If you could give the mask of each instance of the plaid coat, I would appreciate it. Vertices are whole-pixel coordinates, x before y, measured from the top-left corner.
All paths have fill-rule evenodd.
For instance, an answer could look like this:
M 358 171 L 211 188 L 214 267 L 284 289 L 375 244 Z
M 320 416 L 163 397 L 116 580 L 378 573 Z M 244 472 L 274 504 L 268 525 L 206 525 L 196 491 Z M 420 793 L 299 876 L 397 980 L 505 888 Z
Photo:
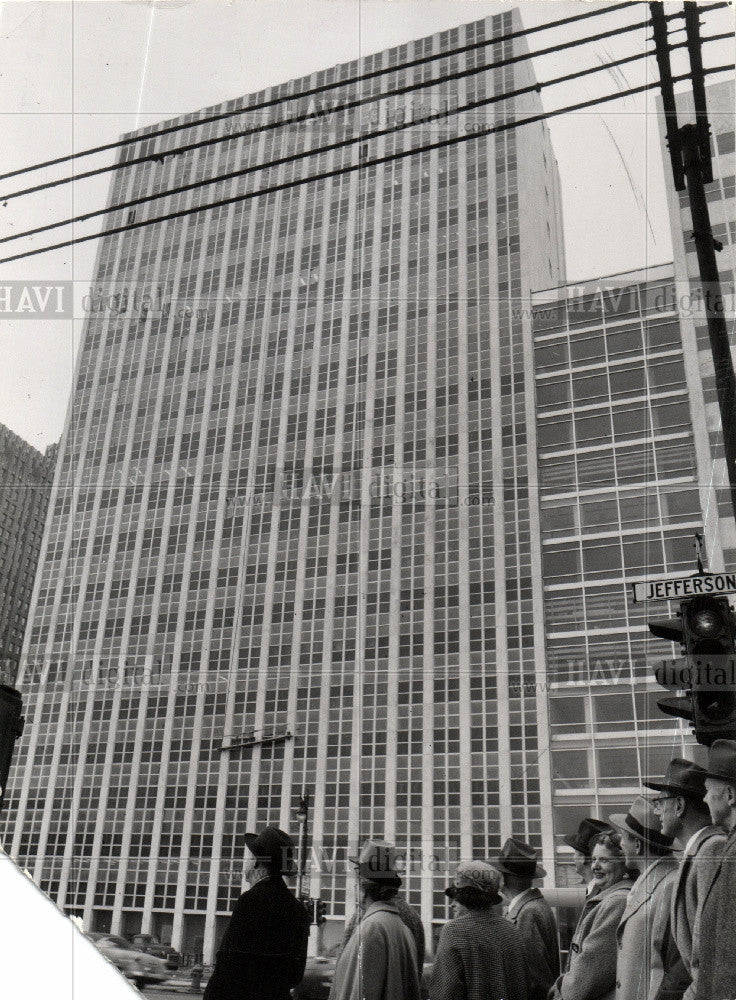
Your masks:
M 520 931 L 504 918 L 489 911 L 471 911 L 452 920 L 442 928 L 433 967 L 429 991 L 429 1000 L 528 1000 L 527 966 L 524 941 Z

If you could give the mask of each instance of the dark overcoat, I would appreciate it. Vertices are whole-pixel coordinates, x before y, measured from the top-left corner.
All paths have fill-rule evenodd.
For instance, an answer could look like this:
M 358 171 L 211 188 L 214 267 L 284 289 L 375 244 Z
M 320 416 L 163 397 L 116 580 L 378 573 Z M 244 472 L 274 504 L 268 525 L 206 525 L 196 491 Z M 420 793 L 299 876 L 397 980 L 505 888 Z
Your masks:
M 736 828 L 722 846 L 719 862 L 710 885 L 706 890 L 696 924 L 693 943 L 698 955 L 698 967 L 696 979 L 696 1000 L 732 1000 L 736 995 Z
M 310 921 L 305 906 L 294 897 L 281 876 L 272 876 L 258 882 L 237 901 L 217 955 L 214 969 L 204 994 L 204 1000 L 289 1000 L 290 992 L 302 979 L 306 962 Z
M 506 915 L 508 920 L 515 924 L 523 936 L 529 960 L 529 1000 L 546 1000 L 550 989 L 559 975 L 560 967 L 558 933 L 555 918 L 551 908 L 538 888 L 532 887 L 522 893 L 513 900 Z

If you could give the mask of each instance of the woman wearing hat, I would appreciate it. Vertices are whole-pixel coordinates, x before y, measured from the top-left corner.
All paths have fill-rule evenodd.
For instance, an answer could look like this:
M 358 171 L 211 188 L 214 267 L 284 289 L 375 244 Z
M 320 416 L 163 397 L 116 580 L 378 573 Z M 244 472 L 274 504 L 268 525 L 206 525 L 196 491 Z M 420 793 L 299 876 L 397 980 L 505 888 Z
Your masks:
M 658 816 L 652 803 L 639 795 L 627 813 L 610 816 L 610 823 L 620 832 L 623 851 L 629 868 L 638 871 L 639 875 L 631 889 L 617 933 L 618 946 L 616 1000 L 648 1000 L 656 996 L 663 980 L 669 940 L 670 913 L 678 866 L 671 853 L 673 838 L 662 833 Z
M 420 1000 L 420 984 L 415 941 L 402 919 L 394 900 L 402 881 L 396 870 L 396 851 L 392 845 L 368 841 L 359 858 L 349 859 L 356 865 L 363 915 L 338 959 L 329 1000 Z
M 566 971 L 557 981 L 550 992 L 550 1000 L 614 1000 L 616 987 L 616 971 L 617 949 L 616 933 L 632 883 L 627 871 L 626 861 L 617 835 L 602 833 L 592 841 L 591 868 L 594 889 L 587 899 L 575 931 L 568 956 Z
M 488 863 L 470 862 L 459 866 L 453 884 L 444 891 L 452 901 L 453 919 L 442 928 L 433 967 L 429 993 L 430 1000 L 528 1000 L 528 984 L 524 941 L 519 929 L 493 910 L 503 900 L 499 892 L 500 876 Z

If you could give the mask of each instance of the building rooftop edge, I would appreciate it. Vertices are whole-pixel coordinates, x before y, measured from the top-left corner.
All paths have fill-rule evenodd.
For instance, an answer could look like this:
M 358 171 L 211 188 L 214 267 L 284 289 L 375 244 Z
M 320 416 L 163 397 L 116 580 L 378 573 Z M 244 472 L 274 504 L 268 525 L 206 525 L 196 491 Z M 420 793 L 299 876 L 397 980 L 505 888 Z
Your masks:
M 531 295 L 532 301 L 549 302 L 569 297 L 571 293 L 582 294 L 593 291 L 600 287 L 602 282 L 610 283 L 617 286 L 621 286 L 636 281 L 650 281 L 668 277 L 674 277 L 674 262 L 666 262 L 655 265 L 604 275 L 598 275 L 575 281 L 570 281 L 562 285 L 532 290 Z
M 138 138 L 145 139 L 150 131 L 193 115 L 193 120 L 187 124 L 194 126 L 198 125 L 197 116 L 205 116 L 229 104 L 236 104 L 249 98 L 269 99 L 266 95 L 278 88 L 290 85 L 305 84 L 315 75 L 349 65 L 353 62 L 361 63 L 385 52 L 391 52 L 407 45 L 420 43 L 455 30 L 488 22 L 507 13 L 519 17 L 519 4 L 509 4 L 508 8 L 475 20 L 458 24 L 436 32 L 360 55 L 354 59 L 346 60 L 321 67 L 301 76 L 271 84 L 251 93 L 236 96 L 164 119 L 155 122 L 137 129 L 121 133 L 120 139 Z M 398 65 L 385 67 L 386 73 L 399 69 Z M 238 108 L 231 108 L 233 112 L 249 110 L 248 107 Z M 342 82 L 336 79 L 333 86 L 338 87 Z M 432 81 L 425 81 L 424 86 L 429 86 Z

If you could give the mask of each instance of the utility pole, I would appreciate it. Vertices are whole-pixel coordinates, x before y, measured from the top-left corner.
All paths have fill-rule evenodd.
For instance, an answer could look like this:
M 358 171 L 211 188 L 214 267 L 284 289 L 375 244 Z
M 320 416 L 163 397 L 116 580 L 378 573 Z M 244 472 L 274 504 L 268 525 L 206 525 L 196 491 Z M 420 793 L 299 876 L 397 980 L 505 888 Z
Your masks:
M 733 510 L 736 517 L 736 383 L 716 254 L 723 247 L 713 236 L 704 184 L 713 180 L 710 153 L 710 128 L 707 115 L 697 4 L 690 0 L 684 4 L 687 39 L 696 116 L 696 122 L 678 127 L 674 91 L 671 72 L 667 22 L 661 1 L 650 3 L 661 89 L 675 187 L 677 191 L 687 189 L 710 343 L 715 373 L 715 382 L 721 420 L 724 450 Z

